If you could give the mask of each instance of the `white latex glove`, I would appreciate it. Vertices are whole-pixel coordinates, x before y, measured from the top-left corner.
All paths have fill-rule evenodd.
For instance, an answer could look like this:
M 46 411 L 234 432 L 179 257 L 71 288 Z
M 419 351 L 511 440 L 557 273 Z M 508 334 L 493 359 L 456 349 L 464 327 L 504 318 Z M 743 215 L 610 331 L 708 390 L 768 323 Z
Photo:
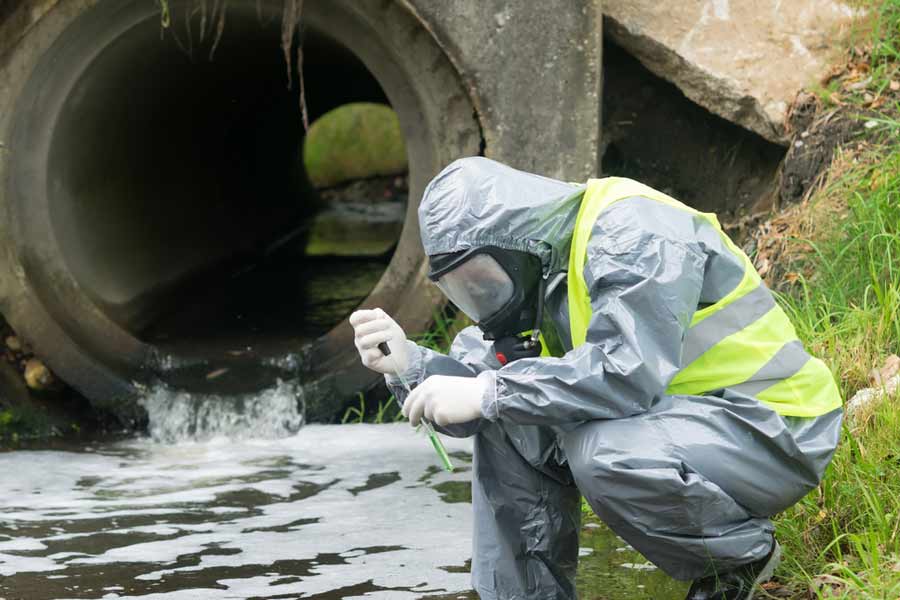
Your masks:
M 400 326 L 380 308 L 368 310 L 359 310 L 350 315 L 349 321 L 355 332 L 355 345 L 360 355 L 363 365 L 374 371 L 384 374 L 393 375 L 400 375 L 407 370 L 409 361 L 406 335 Z M 391 356 L 386 356 L 377 346 L 386 342 L 391 352 Z
M 486 391 L 489 380 L 483 377 L 465 377 L 434 375 L 429 377 L 411 392 L 404 403 L 402 411 L 413 426 L 417 426 L 422 418 L 441 426 L 468 422 L 482 416 L 482 399 Z

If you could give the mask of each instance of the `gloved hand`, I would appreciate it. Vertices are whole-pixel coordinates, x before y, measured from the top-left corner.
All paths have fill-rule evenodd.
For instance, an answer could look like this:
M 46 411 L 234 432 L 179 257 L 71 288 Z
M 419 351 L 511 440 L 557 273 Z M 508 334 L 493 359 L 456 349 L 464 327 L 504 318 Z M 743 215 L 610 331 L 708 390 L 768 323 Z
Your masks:
M 434 375 L 429 377 L 411 392 L 404 403 L 402 411 L 413 426 L 417 426 L 423 416 L 429 421 L 442 426 L 469 422 L 482 416 L 482 399 L 487 390 L 488 380 L 484 377 L 465 377 Z
M 380 308 L 368 310 L 359 310 L 350 315 L 349 321 L 355 332 L 355 345 L 360 355 L 363 365 L 376 372 L 392 375 L 400 375 L 407 370 L 409 361 L 406 335 L 400 326 Z M 391 356 L 387 356 L 377 347 L 381 343 L 387 343 L 391 352 Z

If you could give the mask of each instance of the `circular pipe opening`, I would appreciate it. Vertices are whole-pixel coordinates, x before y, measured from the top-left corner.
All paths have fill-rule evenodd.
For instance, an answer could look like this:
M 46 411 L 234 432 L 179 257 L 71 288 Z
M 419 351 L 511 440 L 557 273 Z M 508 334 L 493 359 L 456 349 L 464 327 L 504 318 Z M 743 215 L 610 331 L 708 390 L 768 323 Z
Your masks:
M 136 338 L 182 354 L 204 355 L 221 350 L 235 352 L 257 347 L 266 353 L 278 353 L 326 333 L 367 296 L 383 272 L 390 256 L 367 260 L 310 258 L 304 255 L 304 241 L 323 202 L 304 174 L 301 153 L 303 140 L 298 87 L 287 88 L 284 58 L 279 50 L 281 30 L 275 18 L 260 22 L 255 10 L 245 9 L 229 13 L 228 30 L 209 61 L 205 45 L 189 53 L 186 40 L 160 42 L 158 22 L 144 21 L 102 51 L 63 102 L 49 151 L 48 170 L 56 175 L 48 199 L 53 231 L 71 274 L 107 317 Z M 359 59 L 325 32 L 307 30 L 304 42 L 305 81 L 311 121 L 336 106 L 353 101 L 388 102 L 379 84 Z
M 76 10 L 27 71 L 12 120 L 12 138 L 18 148 L 3 199 L 8 208 L 15 269 L 23 269 L 23 297 L 10 312 L 10 321 L 34 341 L 61 375 L 101 404 L 118 403 L 109 390 L 135 395 L 130 383 L 161 381 L 188 391 L 240 393 L 272 385 L 278 377 L 301 376 L 329 404 L 375 380 L 359 366 L 345 317 L 357 306 L 379 305 L 399 315 L 411 332 L 425 327 L 435 301 L 426 291 L 413 204 L 405 209 L 405 222 L 394 249 L 373 257 L 309 257 L 304 250 L 315 217 L 329 201 L 310 184 L 301 158 L 303 137 L 298 86 L 289 89 L 281 43 L 281 3 L 250 0 L 229 3 L 225 27 L 211 60 L 212 27 L 201 42 L 195 14 L 192 36 L 177 18 L 189 4 L 173 0 L 172 34 L 161 37 L 159 15 L 150 2 L 106 2 Z M 452 158 L 477 152 L 479 137 L 472 109 L 452 66 L 416 18 L 397 3 L 336 2 L 307 4 L 304 15 L 303 70 L 310 122 L 333 108 L 353 101 L 386 104 L 396 109 L 409 155 L 409 196 L 417 197 L 430 177 Z M 33 32 L 23 39 L 38 46 L 48 39 Z M 328 415 L 314 406 L 313 417 Z
M 368 296 L 389 262 L 390 254 L 372 258 L 306 257 L 305 242 L 324 201 L 305 176 L 301 154 L 304 134 L 298 85 L 288 86 L 279 19 L 245 4 L 228 12 L 227 30 L 213 52 L 208 44 L 191 49 L 187 25 L 173 20 L 171 33 L 161 42 L 159 24 L 150 19 L 139 23 L 107 47 L 92 61 L 62 104 L 49 150 L 48 169 L 55 177 L 47 198 L 53 230 L 70 273 L 103 314 L 130 334 L 186 368 L 166 370 L 166 380 L 183 388 L 237 392 L 272 383 L 272 371 L 258 359 L 283 355 L 327 333 Z M 388 102 L 382 88 L 360 60 L 326 32 L 308 28 L 303 39 L 305 94 L 311 120 L 346 102 Z

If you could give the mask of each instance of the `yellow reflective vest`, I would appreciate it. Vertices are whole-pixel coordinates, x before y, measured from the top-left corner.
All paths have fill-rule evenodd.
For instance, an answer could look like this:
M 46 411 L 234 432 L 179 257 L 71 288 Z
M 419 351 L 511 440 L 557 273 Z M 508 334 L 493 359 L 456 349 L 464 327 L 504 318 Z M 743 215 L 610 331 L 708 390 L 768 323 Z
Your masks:
M 682 356 L 683 365 L 665 391 L 670 395 L 700 395 L 724 388 L 730 388 L 756 398 L 783 416 L 813 417 L 827 413 L 841 406 L 841 398 L 832 373 L 822 361 L 807 355 L 786 314 L 775 302 L 750 260 L 723 232 L 714 214 L 699 212 L 664 194 L 638 182 L 623 178 L 610 177 L 588 181 L 576 221 L 569 258 L 568 281 L 569 316 L 573 348 L 584 344 L 592 310 L 584 272 L 588 244 L 594 224 L 603 211 L 615 203 L 631 197 L 643 197 L 691 213 L 708 221 L 720 234 L 724 243 L 744 264 L 744 277 L 732 291 L 715 303 L 695 312 L 685 337 Z

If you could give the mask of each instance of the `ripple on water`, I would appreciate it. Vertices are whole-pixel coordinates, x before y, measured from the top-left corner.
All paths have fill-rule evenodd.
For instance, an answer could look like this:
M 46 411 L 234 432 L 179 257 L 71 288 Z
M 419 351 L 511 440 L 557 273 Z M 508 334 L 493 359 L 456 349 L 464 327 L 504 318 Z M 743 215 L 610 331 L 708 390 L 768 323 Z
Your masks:
M 441 502 L 437 491 L 418 481 L 438 461 L 428 441 L 403 424 L 383 426 L 308 426 L 295 436 L 273 440 L 216 440 L 161 444 L 145 440 L 95 448 L 95 452 L 25 451 L 0 455 L 0 472 L 17 473 L 20 491 L 0 498 L 0 597 L 55 598 L 108 598 L 149 595 L 153 598 L 297 598 L 412 598 L 449 593 L 465 593 L 469 585 L 467 572 L 449 572 L 438 565 L 463 566 L 470 555 L 470 508 Z M 433 473 L 433 481 L 466 483 L 466 474 Z M 469 453 L 470 441 L 447 439 L 446 443 L 453 451 Z
M 332 600 L 344 598 L 478 600 L 469 589 L 471 534 L 470 440 L 444 439 L 458 469 L 452 475 L 442 470 L 428 440 L 404 424 L 388 425 L 306 426 L 296 435 L 269 440 L 220 438 L 166 444 L 145 440 L 94 447 L 92 452 L 22 451 L 0 454 L 0 473 L 15 474 L 16 491 L 0 494 L 0 597 L 41 599 L 142 597 L 146 600 L 241 598 L 293 598 Z M 578 584 L 583 598 L 668 600 L 683 597 L 685 585 L 672 582 L 659 570 L 646 568 L 642 557 L 598 523 L 589 523 L 582 533 Z

